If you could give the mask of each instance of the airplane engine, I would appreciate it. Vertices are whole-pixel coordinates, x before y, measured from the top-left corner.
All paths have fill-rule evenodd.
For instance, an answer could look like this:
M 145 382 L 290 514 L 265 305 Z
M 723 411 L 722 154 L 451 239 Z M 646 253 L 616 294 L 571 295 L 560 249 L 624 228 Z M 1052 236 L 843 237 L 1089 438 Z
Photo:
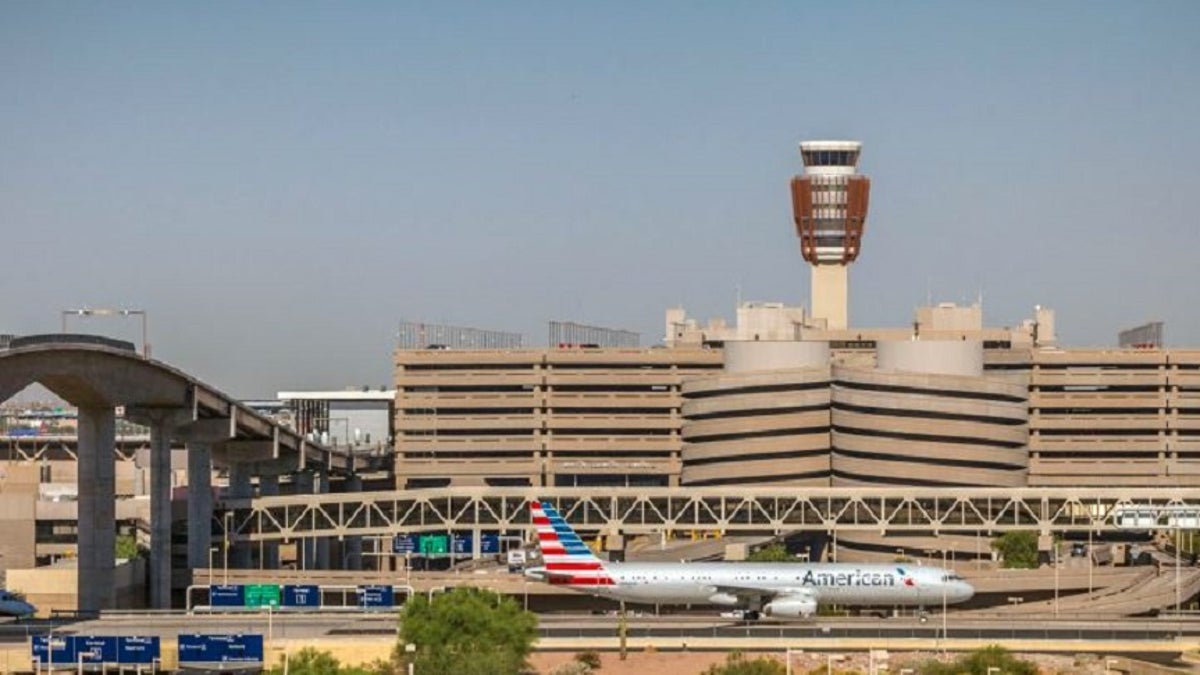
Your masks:
M 813 616 L 817 610 L 817 601 L 810 599 L 781 599 L 766 604 L 763 608 L 763 614 L 769 616 L 796 618 L 805 618 Z
M 734 606 L 739 604 L 739 599 L 737 596 L 727 593 L 719 592 L 709 596 L 708 601 L 712 604 L 726 606 Z

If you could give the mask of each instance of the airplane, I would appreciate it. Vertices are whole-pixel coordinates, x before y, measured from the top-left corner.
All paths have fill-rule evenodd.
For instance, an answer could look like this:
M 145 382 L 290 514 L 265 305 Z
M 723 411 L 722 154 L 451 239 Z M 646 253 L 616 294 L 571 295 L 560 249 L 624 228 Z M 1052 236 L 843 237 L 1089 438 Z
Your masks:
M 965 602 L 975 595 L 973 587 L 960 576 L 949 570 L 900 564 L 711 562 L 649 563 L 604 562 L 594 555 L 550 502 L 532 502 L 530 506 L 544 565 L 525 570 L 528 577 L 609 599 L 647 604 L 708 605 L 745 609 L 741 617 L 751 621 L 763 616 L 782 618 L 807 618 L 813 616 L 822 603 L 849 606 L 932 606 Z
M 17 595 L 4 590 L 0 590 L 0 616 L 7 616 L 19 618 L 28 618 L 37 612 L 36 607 L 22 599 Z

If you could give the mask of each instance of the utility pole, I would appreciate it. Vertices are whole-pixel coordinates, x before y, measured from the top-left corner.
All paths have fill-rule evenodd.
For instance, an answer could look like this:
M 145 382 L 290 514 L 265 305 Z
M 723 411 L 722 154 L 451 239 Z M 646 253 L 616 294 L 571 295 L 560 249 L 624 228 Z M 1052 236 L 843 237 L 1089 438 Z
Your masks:
M 625 602 L 621 600 L 618 625 L 619 648 L 620 660 L 624 662 L 627 658 L 627 640 L 628 626 Z

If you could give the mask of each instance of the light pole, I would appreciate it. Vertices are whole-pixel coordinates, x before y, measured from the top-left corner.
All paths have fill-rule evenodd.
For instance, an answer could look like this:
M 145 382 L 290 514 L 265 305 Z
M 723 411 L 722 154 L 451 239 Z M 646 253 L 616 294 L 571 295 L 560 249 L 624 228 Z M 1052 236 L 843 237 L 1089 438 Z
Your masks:
M 1059 548 L 1057 539 L 1052 541 L 1054 573 L 1054 615 L 1056 619 L 1059 617 L 1059 569 L 1060 565 L 1059 558 Z
M 226 511 L 223 516 L 223 531 L 224 535 L 223 558 L 223 584 L 228 586 L 228 562 L 230 542 L 230 530 L 233 512 Z
M 84 669 L 84 657 L 86 656 L 90 658 L 102 658 L 102 655 L 93 650 L 81 651 L 78 654 L 78 674 L 83 675 Z
M 80 309 L 65 309 L 61 311 L 61 333 L 67 333 L 67 316 L 74 316 L 86 317 L 99 316 L 139 317 L 141 321 L 142 341 L 142 355 L 146 358 L 150 358 L 150 346 L 148 342 L 147 311 L 140 309 L 95 309 L 84 308 Z
M 1090 528 L 1088 531 L 1088 542 L 1086 554 L 1088 561 L 1088 590 L 1089 596 L 1093 591 L 1093 570 L 1094 566 L 1093 543 L 1093 532 Z
M 786 671 L 786 675 L 792 675 L 793 671 L 792 664 L 792 657 L 794 654 L 799 655 L 804 653 L 804 649 L 796 649 L 789 647 L 785 648 Z
M 405 646 L 405 651 L 408 656 L 407 669 L 407 675 L 414 675 L 414 656 L 416 649 L 416 645 L 412 643 L 407 643 Z
M 948 637 L 947 632 L 948 627 L 947 616 L 947 587 L 949 582 L 947 578 L 942 584 L 942 650 L 944 655 Z M 943 561 L 943 567 L 944 573 L 948 574 L 948 569 L 946 559 L 947 552 L 944 547 L 942 551 Z
M 219 548 L 214 546 L 209 548 L 208 555 L 208 584 L 211 594 L 211 589 L 213 582 L 213 556 Z M 210 602 L 211 604 L 211 597 Z

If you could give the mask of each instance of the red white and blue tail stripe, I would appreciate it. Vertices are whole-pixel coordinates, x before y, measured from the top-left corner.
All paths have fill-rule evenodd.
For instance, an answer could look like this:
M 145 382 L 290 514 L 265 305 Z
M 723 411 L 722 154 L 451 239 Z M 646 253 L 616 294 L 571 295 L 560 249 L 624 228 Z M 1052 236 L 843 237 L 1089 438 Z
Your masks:
M 546 576 L 549 583 L 573 586 L 613 586 L 614 582 L 601 561 L 579 537 L 550 503 L 534 501 L 530 505 L 533 523 L 537 532 L 539 547 L 543 557 Z

